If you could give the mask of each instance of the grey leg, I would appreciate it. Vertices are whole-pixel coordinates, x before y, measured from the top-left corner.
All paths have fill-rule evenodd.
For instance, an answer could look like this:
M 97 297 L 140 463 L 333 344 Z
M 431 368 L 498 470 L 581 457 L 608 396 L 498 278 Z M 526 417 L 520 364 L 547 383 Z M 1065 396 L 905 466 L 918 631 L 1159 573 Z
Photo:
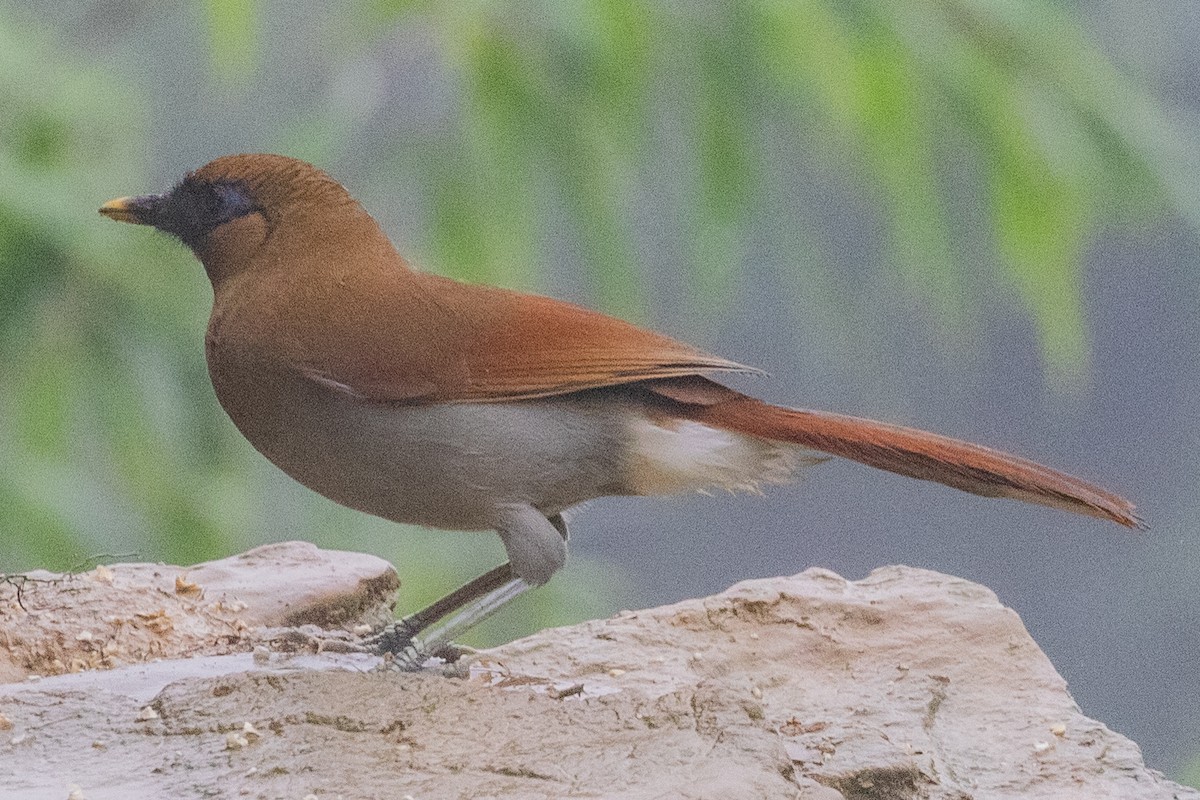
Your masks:
M 435 625 L 438 621 L 485 596 L 513 580 L 514 576 L 510 563 L 505 563 L 483 574 L 426 607 L 391 624 L 365 642 L 366 646 L 374 648 L 381 652 L 399 653 L 418 635 Z
M 536 578 L 545 577 L 535 585 L 543 584 L 565 561 L 568 529 L 560 513 L 546 517 L 531 507 L 517 506 L 507 510 L 502 520 L 504 527 L 498 530 L 510 554 L 510 561 L 483 574 L 435 603 L 389 626 L 366 643 L 369 647 L 394 655 L 393 665 L 402 670 L 417 670 L 426 659 L 444 649 L 452 640 L 492 615 L 517 597 L 534 587 L 534 583 L 518 576 L 523 574 L 515 562 L 521 558 L 525 570 Z
M 453 616 L 429 622 L 420 632 L 412 632 L 405 627 L 405 619 L 390 627 L 374 639 L 379 642 L 379 649 L 393 654 L 392 665 L 402 671 L 417 671 L 428 658 L 444 650 L 456 638 L 492 615 L 513 600 L 533 587 L 520 578 L 512 578 L 495 588 L 457 608 Z M 498 570 L 510 567 L 507 563 L 480 577 L 485 578 Z M 476 579 L 459 591 L 467 589 L 480 579 Z M 437 606 L 445 601 L 438 601 Z

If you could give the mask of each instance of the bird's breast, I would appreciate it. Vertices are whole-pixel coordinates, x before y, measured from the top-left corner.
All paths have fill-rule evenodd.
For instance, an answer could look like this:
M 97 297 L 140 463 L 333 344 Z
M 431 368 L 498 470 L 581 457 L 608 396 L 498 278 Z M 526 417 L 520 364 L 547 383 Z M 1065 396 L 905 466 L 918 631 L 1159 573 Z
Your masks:
M 630 493 L 626 481 L 630 433 L 629 410 L 619 405 L 568 397 L 497 403 L 445 403 L 414 405 L 372 403 L 250 357 L 236 358 L 219 340 L 209 347 L 209 367 L 216 395 L 233 422 L 256 449 L 299 482 L 341 504 L 399 522 L 465 530 L 493 528 L 499 508 L 508 503 L 528 503 L 550 514 L 595 497 Z

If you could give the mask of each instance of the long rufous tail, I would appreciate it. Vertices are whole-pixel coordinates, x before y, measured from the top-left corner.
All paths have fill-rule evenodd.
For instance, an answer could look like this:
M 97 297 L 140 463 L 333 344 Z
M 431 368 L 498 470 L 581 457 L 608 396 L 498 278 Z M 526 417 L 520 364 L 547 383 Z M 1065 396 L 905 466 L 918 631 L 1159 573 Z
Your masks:
M 781 408 L 727 389 L 720 398 L 710 397 L 703 402 L 688 402 L 695 386 L 685 391 L 666 386 L 655 387 L 656 392 L 683 402 L 683 416 L 705 424 L 766 439 L 785 442 L 835 455 L 910 477 L 942 483 L 958 489 L 983 496 L 1012 498 L 1106 519 L 1131 528 L 1145 527 L 1134 512 L 1134 505 L 1122 497 L 1070 475 L 1000 451 L 924 431 L 827 412 Z

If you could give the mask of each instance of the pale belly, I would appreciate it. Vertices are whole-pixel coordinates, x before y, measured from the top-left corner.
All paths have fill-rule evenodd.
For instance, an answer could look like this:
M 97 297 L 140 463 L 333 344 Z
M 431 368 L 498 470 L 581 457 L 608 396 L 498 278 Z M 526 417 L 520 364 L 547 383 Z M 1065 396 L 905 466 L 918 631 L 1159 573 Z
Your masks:
M 305 486 L 340 504 L 398 522 L 461 530 L 493 530 L 505 506 L 531 506 L 549 516 L 588 500 L 604 496 L 664 494 L 713 488 L 755 491 L 760 484 L 785 482 L 808 455 L 792 447 L 653 413 L 634 395 L 623 394 L 619 388 L 518 402 L 411 405 L 370 403 L 338 389 L 300 377 L 268 378 L 263 370 L 227 368 L 212 376 L 218 399 L 244 436 L 278 467 Z
M 291 391 L 272 393 L 258 380 L 253 390 L 233 393 L 214 380 L 220 401 L 245 437 L 274 464 L 302 484 L 336 502 L 390 520 L 450 529 L 477 530 L 493 529 L 497 508 L 505 504 L 529 504 L 549 515 L 599 496 L 632 493 L 626 482 L 633 411 L 622 404 L 575 397 L 489 404 L 386 405 L 369 403 L 318 384 L 293 385 Z

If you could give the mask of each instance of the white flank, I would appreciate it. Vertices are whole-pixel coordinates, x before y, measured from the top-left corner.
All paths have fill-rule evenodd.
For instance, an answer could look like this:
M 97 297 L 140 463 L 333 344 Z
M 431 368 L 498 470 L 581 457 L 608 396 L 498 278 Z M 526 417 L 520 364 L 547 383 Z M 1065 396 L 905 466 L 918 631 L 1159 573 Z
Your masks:
M 823 461 L 824 457 L 797 447 L 711 427 L 698 422 L 673 420 L 657 421 L 639 416 L 632 424 L 634 446 L 630 474 L 631 487 L 641 495 L 669 494 L 687 491 L 703 491 L 715 488 L 731 491 L 757 492 L 761 484 L 779 484 L 788 482 L 798 467 Z

